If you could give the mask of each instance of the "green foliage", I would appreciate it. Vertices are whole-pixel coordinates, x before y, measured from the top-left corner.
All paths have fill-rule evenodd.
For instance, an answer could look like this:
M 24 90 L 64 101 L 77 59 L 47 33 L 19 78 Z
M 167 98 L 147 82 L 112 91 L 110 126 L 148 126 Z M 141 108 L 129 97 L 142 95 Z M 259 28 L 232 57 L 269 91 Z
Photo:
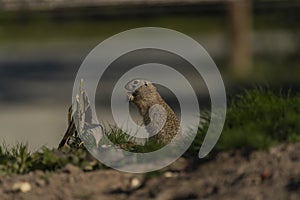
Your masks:
M 23 144 L 18 144 L 11 149 L 9 151 L 5 144 L 2 146 L 0 146 L 0 174 L 5 173 L 24 173 L 28 172 L 30 168 L 32 163 L 32 159 L 30 156 L 27 145 Z
M 108 143 L 107 139 L 114 144 L 127 151 L 139 153 L 145 153 L 154 151 L 159 149 L 163 147 L 164 145 L 155 140 L 150 138 L 148 141 L 146 141 L 144 145 L 140 145 L 135 142 L 133 136 L 129 135 L 121 130 L 115 127 L 111 127 L 105 131 L 106 138 L 105 136 L 99 143 L 99 145 L 106 144 Z
M 10 149 L 4 145 L 0 146 L 0 174 L 9 174 L 13 173 L 22 174 L 35 170 L 49 171 L 53 171 L 64 167 L 66 164 L 71 163 L 77 166 L 86 171 L 104 168 L 102 164 L 92 158 L 89 154 L 84 148 L 67 150 L 63 152 L 53 149 L 44 148 L 41 152 L 36 152 L 32 153 L 28 151 L 28 146 L 25 144 L 17 144 L 16 146 Z
M 300 142 L 300 117 L 299 113 L 300 109 L 300 96 L 291 97 L 289 94 L 285 96 L 281 93 L 276 95 L 271 90 L 257 89 L 252 91 L 246 91 L 244 95 L 238 97 L 229 107 L 225 127 L 221 138 L 221 142 L 224 141 L 223 144 L 219 146 L 220 149 L 229 147 L 234 148 L 241 147 L 247 145 L 256 149 L 265 149 L 274 144 L 281 142 Z M 229 142 L 234 140 L 235 138 L 238 142 Z
M 285 95 L 281 93 L 277 94 L 269 90 L 263 89 L 255 89 L 251 91 L 246 91 L 241 95 L 234 98 L 228 108 L 224 128 L 220 138 L 214 150 L 215 152 L 227 150 L 231 149 L 258 150 L 266 149 L 271 146 L 283 142 L 300 142 L 300 95 L 294 96 L 293 97 L 289 94 Z M 198 134 L 193 144 L 187 153 L 197 153 L 199 150 L 205 136 L 209 122 L 206 117 L 206 122 L 202 128 L 198 130 Z
M 226 150 L 235 149 L 249 150 L 256 149 L 265 149 L 281 142 L 300 142 L 300 95 L 292 96 L 290 94 L 284 95 L 280 93 L 276 94 L 270 90 L 260 89 L 256 89 L 251 91 L 246 91 L 232 100 L 227 111 L 227 115 L 223 131 L 213 153 Z M 29 152 L 26 144 L 18 144 L 10 149 L 4 144 L 0 147 L 0 174 L 8 174 L 15 173 L 20 174 L 27 173 L 34 170 L 51 171 L 59 169 L 70 163 L 79 167 L 85 170 L 93 170 L 107 167 L 94 159 L 86 150 L 80 138 L 76 137 L 71 138 L 70 148 L 66 148 L 61 151 L 45 148 L 38 152 Z M 123 132 L 121 129 L 111 127 L 104 131 L 106 136 L 98 144 L 98 146 L 109 144 L 108 139 L 119 148 L 133 152 L 150 152 L 161 148 L 163 145 L 154 140 L 149 140 L 143 145 L 139 145 L 134 142 L 133 137 Z M 198 128 L 198 133 L 194 141 L 184 156 L 196 156 L 201 146 L 209 125 L 210 117 L 209 111 L 201 115 L 201 127 Z M 84 142 L 89 141 L 85 145 L 95 146 L 95 141 L 88 132 L 84 137 Z M 146 174 L 150 177 L 160 173 L 160 172 Z

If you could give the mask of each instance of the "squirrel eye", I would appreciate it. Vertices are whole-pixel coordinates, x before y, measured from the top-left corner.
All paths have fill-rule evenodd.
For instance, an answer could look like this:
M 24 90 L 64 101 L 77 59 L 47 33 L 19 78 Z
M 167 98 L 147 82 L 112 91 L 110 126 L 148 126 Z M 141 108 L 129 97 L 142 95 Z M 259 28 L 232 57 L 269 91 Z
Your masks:
M 143 85 L 147 86 L 149 84 L 146 83 Z

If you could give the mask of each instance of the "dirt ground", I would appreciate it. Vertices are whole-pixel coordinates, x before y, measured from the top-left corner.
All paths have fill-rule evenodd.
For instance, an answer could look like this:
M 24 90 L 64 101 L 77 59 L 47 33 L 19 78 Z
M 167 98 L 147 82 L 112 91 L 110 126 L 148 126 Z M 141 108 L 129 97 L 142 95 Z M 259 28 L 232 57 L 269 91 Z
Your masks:
M 0 176 L 0 196 L 2 200 L 9 199 L 26 199 L 30 200 L 41 199 L 74 199 L 93 200 L 124 199 L 128 200 L 143 199 L 173 200 L 190 199 L 238 199 L 249 199 L 262 200 L 264 199 L 283 200 L 287 199 L 296 200 L 300 199 L 300 144 L 287 145 L 283 144 L 265 151 L 253 152 L 246 156 L 238 151 L 226 152 L 218 154 L 216 158 L 210 161 L 202 162 L 182 158 L 163 170 L 161 174 L 146 178 L 144 174 L 131 174 L 119 172 L 115 170 L 101 170 L 90 172 L 84 172 L 75 166 L 69 165 L 59 171 L 48 173 L 37 171 L 24 175 L 10 175 Z

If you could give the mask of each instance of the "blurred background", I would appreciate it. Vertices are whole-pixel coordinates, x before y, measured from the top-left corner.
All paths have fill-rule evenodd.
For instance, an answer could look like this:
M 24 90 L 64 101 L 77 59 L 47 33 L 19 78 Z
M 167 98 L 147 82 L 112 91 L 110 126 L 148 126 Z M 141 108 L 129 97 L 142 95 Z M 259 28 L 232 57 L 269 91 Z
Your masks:
M 187 1 L 179 0 L 92 0 L 82 1 L 55 0 L 51 1 L 43 0 L 0 0 L 0 140 L 8 145 L 18 142 L 27 142 L 32 150 L 38 150 L 43 146 L 56 147 L 62 137 L 67 126 L 66 114 L 71 101 L 73 82 L 80 65 L 89 52 L 103 40 L 122 31 L 134 28 L 149 26 L 170 28 L 181 32 L 198 41 L 209 52 L 222 74 L 229 99 L 244 89 L 262 86 L 285 91 L 291 89 L 291 93 L 298 93 L 300 86 L 300 2 L 296 0 L 194 0 Z M 203 97 L 208 95 L 203 91 Z

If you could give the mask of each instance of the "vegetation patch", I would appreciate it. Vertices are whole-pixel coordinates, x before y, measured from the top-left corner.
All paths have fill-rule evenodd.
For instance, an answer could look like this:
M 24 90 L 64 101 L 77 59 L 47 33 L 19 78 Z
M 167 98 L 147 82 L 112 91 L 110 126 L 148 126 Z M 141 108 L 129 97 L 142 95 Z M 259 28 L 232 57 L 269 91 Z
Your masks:
M 270 90 L 260 88 L 249 91 L 245 91 L 243 94 L 239 95 L 233 99 L 228 107 L 224 128 L 219 140 L 214 149 L 214 152 L 236 149 L 249 150 L 264 150 L 274 145 L 281 143 L 294 143 L 300 141 L 300 95 L 291 96 L 290 92 L 285 95 L 280 92 L 277 94 Z M 192 154 L 199 150 L 205 136 L 209 123 L 208 124 L 209 118 L 205 117 L 207 122 L 202 129 L 199 128 L 198 133 L 194 142 L 187 153 Z
M 242 94 L 232 99 L 228 107 L 226 120 L 223 131 L 220 138 L 213 151 L 214 154 L 222 151 L 238 149 L 245 150 L 264 150 L 274 145 L 281 143 L 291 143 L 300 142 L 300 95 L 294 95 L 277 93 L 264 89 L 254 89 L 256 90 L 246 91 Z M 0 174 L 8 174 L 15 173 L 20 174 L 27 173 L 34 170 L 53 171 L 61 168 L 70 163 L 86 171 L 108 168 L 92 157 L 81 143 L 80 139 L 76 138 L 72 138 L 70 148 L 65 148 L 61 151 L 45 148 L 37 152 L 30 152 L 26 144 L 18 144 L 14 147 L 10 148 L 3 144 L 0 148 Z M 131 137 L 120 130 L 112 127 L 111 129 L 106 131 L 106 137 L 120 148 L 133 152 L 149 152 L 159 149 L 163 145 L 151 140 L 144 145 L 138 145 L 133 142 Z M 196 157 L 204 139 L 209 123 L 210 117 L 208 111 L 201 116 L 202 120 L 202 128 L 198 128 L 198 133 L 193 143 L 184 155 L 186 157 Z M 104 140 L 100 140 L 97 146 L 106 144 Z

